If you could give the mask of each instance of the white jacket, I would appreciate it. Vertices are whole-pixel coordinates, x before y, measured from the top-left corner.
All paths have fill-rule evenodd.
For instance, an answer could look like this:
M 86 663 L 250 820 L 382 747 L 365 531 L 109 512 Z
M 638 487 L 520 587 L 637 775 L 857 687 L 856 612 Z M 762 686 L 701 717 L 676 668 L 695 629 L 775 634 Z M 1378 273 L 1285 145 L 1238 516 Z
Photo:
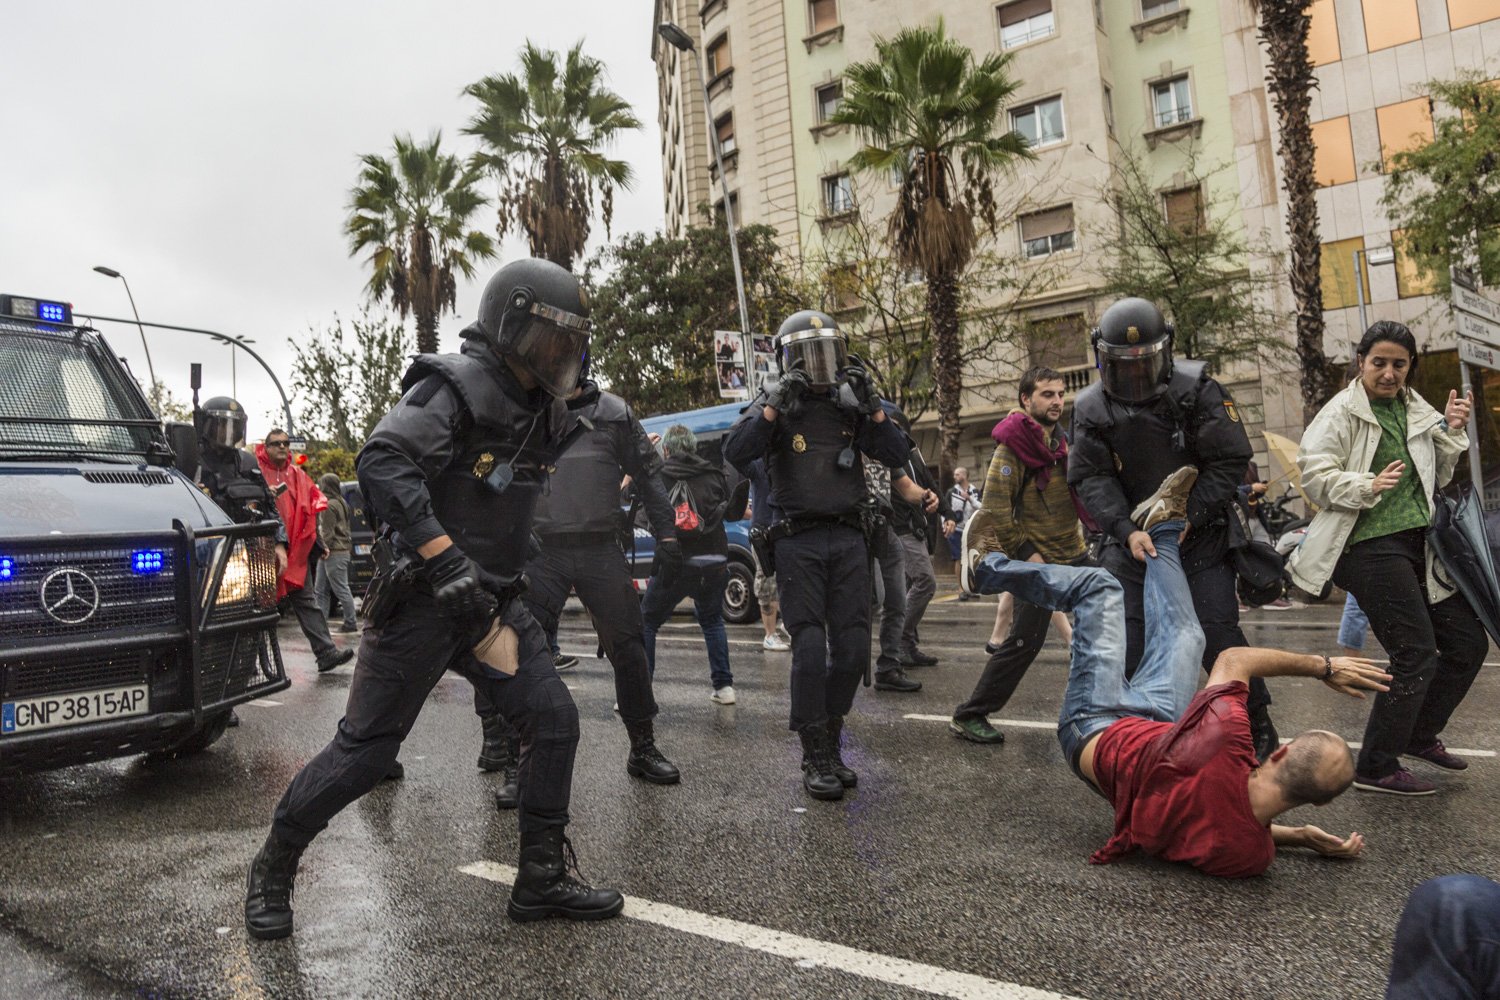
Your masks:
M 1356 378 L 1320 411 L 1304 433 L 1297 459 L 1305 492 L 1321 508 L 1311 522 L 1305 540 L 1288 561 L 1292 579 L 1299 588 L 1316 595 L 1329 580 L 1362 511 L 1376 505 L 1381 496 L 1371 491 L 1375 473 L 1371 469 L 1382 432 L 1363 386 Z M 1407 398 L 1407 447 L 1430 508 L 1433 492 L 1451 481 L 1459 458 L 1469 446 L 1466 431 L 1450 431 L 1442 415 L 1414 391 Z M 1427 581 L 1429 600 L 1435 604 L 1453 593 L 1433 574 L 1433 552 L 1427 548 Z

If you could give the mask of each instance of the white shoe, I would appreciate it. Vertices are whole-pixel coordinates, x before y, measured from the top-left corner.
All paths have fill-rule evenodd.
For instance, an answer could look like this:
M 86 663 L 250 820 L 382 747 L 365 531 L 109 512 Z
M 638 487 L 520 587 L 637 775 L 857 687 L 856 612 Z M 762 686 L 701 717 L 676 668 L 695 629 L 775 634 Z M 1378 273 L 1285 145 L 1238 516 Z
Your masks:
M 787 651 L 791 649 L 790 643 L 778 634 L 774 633 L 765 637 L 763 641 L 763 649 L 766 651 L 773 651 L 778 652 Z
M 1166 477 L 1157 491 L 1140 503 L 1133 511 L 1131 517 L 1141 530 L 1149 532 L 1156 524 L 1166 521 L 1186 518 L 1188 497 L 1198 477 L 1198 469 L 1194 466 L 1182 466 Z
M 973 570 L 987 553 L 976 546 L 985 531 L 993 531 L 995 516 L 988 511 L 982 508 L 969 517 L 962 529 L 960 551 L 960 592 L 975 596 L 981 596 L 975 588 L 973 577 Z
M 712 702 L 722 705 L 732 705 L 736 703 L 736 697 L 735 692 L 732 686 L 725 686 L 721 688 L 715 689 L 711 697 Z

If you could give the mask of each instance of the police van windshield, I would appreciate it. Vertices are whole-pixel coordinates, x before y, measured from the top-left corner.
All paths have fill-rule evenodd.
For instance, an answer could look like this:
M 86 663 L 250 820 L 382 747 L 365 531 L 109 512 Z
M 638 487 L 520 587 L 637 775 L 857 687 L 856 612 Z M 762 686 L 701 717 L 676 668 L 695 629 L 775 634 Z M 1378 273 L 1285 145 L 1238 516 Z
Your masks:
M 116 362 L 109 355 L 103 341 L 70 328 L 40 329 L 0 318 L 0 459 L 63 457 L 86 457 L 107 460 L 149 454 L 160 427 Z

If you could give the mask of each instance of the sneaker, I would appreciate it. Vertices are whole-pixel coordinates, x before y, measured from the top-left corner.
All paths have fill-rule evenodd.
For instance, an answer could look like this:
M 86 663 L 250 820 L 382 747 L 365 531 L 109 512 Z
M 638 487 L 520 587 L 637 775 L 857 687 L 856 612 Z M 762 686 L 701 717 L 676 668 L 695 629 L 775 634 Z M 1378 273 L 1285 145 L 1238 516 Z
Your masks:
M 554 667 L 558 670 L 563 670 L 578 666 L 579 659 L 573 655 L 560 652 L 554 655 Z
M 343 650 L 334 650 L 324 656 L 318 658 L 316 662 L 318 673 L 324 673 L 352 660 L 355 654 L 353 649 L 345 649 Z
M 1466 770 L 1468 766 L 1467 762 L 1447 751 L 1445 746 L 1441 740 L 1434 740 L 1430 745 L 1424 748 L 1416 749 L 1408 748 L 1405 755 L 1421 759 L 1436 766 L 1451 770 Z
M 790 646 L 791 640 L 790 634 L 782 624 L 779 623 L 774 634 Z
M 1291 601 L 1284 597 L 1259 606 L 1264 610 L 1276 611 L 1289 610 L 1297 607 Z
M 949 729 L 957 737 L 973 742 L 984 744 L 998 744 L 1004 742 L 1004 734 L 992 727 L 985 718 L 981 717 L 961 719 L 951 719 L 949 723 Z
M 1353 784 L 1357 790 L 1409 796 L 1420 796 L 1434 794 L 1437 786 L 1433 783 L 1417 778 L 1408 771 L 1403 768 L 1382 778 L 1372 778 L 1356 775 Z
M 711 701 L 721 705 L 732 705 L 736 704 L 736 695 L 732 686 L 727 685 L 720 688 L 716 688 L 711 696 Z
M 912 647 L 900 653 L 899 662 L 902 667 L 916 667 L 933 666 L 939 663 L 939 659 L 915 647 Z
M 780 652 L 789 651 L 791 648 L 790 642 L 781 638 L 779 634 L 774 633 L 765 637 L 763 641 L 763 649 L 767 651 Z
M 1167 476 L 1157 491 L 1137 506 L 1130 517 L 1144 531 L 1148 531 L 1157 524 L 1171 520 L 1181 520 L 1186 518 L 1186 509 L 1188 497 L 1198 476 L 1198 469 L 1193 466 L 1183 466 Z
M 992 543 L 996 517 L 986 509 L 981 508 L 965 522 L 962 531 L 960 569 L 960 591 L 978 597 L 973 578 L 973 570 L 988 552 L 979 547 L 982 540 L 989 539 Z M 988 550 L 998 552 L 998 548 Z
M 903 670 L 897 668 L 876 672 L 874 680 L 874 686 L 877 691 L 893 691 L 905 693 L 913 693 L 921 690 L 922 684 L 908 677 Z

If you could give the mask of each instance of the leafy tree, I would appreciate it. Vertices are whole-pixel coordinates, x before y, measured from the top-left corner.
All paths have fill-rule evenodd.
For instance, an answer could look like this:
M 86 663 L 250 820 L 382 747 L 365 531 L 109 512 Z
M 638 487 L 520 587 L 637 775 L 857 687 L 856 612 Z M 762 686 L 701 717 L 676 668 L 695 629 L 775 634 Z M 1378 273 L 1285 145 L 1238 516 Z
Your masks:
M 735 330 L 739 326 L 735 286 L 727 234 L 722 226 L 690 228 L 681 239 L 658 234 L 629 233 L 591 259 L 584 280 L 591 293 L 594 330 L 592 343 L 593 373 L 628 399 L 642 416 L 722 403 L 718 394 L 713 338 L 715 330 Z M 772 228 L 753 224 L 737 231 L 752 330 L 772 335 L 785 317 L 803 307 L 795 275 L 781 254 Z
M 1000 126 L 1003 108 L 1020 84 L 1010 77 L 1010 54 L 990 54 L 977 62 L 969 49 L 948 36 L 941 21 L 934 27 L 912 27 L 875 42 L 877 58 L 846 66 L 843 100 L 830 122 L 852 126 L 866 144 L 848 160 L 853 169 L 887 178 L 895 168 L 904 171 L 896 207 L 889 221 L 889 237 L 895 259 L 904 267 L 921 269 L 932 328 L 931 368 L 939 419 L 943 482 L 957 462 L 964 377 L 960 319 L 960 282 L 975 253 L 976 221 L 993 232 L 998 218 L 993 184 L 1002 170 L 1031 155 L 1023 137 Z
M 496 175 L 500 184 L 498 233 L 502 238 L 509 230 L 526 234 L 532 256 L 548 259 L 569 270 L 584 251 L 597 198 L 607 234 L 612 219 L 614 188 L 629 189 L 633 175 L 627 161 L 607 158 L 604 151 L 624 132 L 642 127 L 627 101 L 604 86 L 605 65 L 583 53 L 581 41 L 563 55 L 526 42 L 520 54 L 521 72 L 487 77 L 464 88 L 481 106 L 463 131 L 478 138 L 485 149 L 473 161 Z
M 1106 294 L 1139 296 L 1157 303 L 1176 328 L 1174 351 L 1182 357 L 1206 360 L 1216 372 L 1222 372 L 1236 360 L 1275 360 L 1265 331 L 1274 327 L 1274 313 L 1260 304 L 1260 293 L 1274 280 L 1268 272 L 1251 268 L 1252 260 L 1268 255 L 1264 248 L 1252 247 L 1235 220 L 1238 213 L 1234 197 L 1206 195 L 1211 178 L 1226 166 L 1200 171 L 1194 154 L 1182 168 L 1186 179 L 1179 201 L 1166 203 L 1135 149 L 1123 149 L 1101 198 L 1114 209 L 1120 227 L 1097 234 Z
M 164 383 L 158 379 L 152 385 L 147 395 L 153 409 L 163 422 L 192 422 L 192 403 L 178 400 Z
M 333 473 L 342 481 L 355 480 L 355 461 L 357 452 L 347 450 L 319 441 L 309 441 L 308 462 L 302 469 L 316 482 L 324 473 Z
M 1341 387 L 1335 366 L 1330 365 L 1323 349 L 1324 327 L 1320 270 L 1321 247 L 1316 203 L 1315 146 L 1311 133 L 1310 95 L 1316 81 L 1307 45 L 1312 0 L 1248 0 L 1259 19 L 1259 33 L 1268 57 L 1267 83 L 1278 120 L 1278 151 L 1283 167 L 1283 188 L 1287 196 L 1287 228 L 1290 252 L 1289 280 L 1296 306 L 1296 345 L 1301 364 L 1300 384 L 1305 420 L 1310 422 L 1325 402 Z
M 1395 228 L 1404 229 L 1401 251 L 1444 290 L 1448 285 L 1450 264 L 1475 268 L 1486 284 L 1500 284 L 1500 168 L 1500 85 L 1485 81 L 1480 73 L 1471 71 L 1452 81 L 1430 83 L 1432 94 L 1455 113 L 1435 119 L 1433 142 L 1393 155 L 1382 202 Z
M 400 382 L 411 350 L 411 340 L 403 326 L 389 317 L 364 311 L 349 323 L 349 331 L 338 315 L 325 330 L 310 329 L 302 338 L 287 340 L 294 353 L 294 398 L 299 408 L 300 427 L 316 442 L 352 453 L 357 452 L 383 415 L 401 398 Z
M 434 132 L 425 145 L 414 143 L 410 136 L 395 136 L 393 158 L 364 154 L 358 185 L 351 191 L 350 214 L 344 225 L 352 256 L 368 249 L 371 274 L 366 290 L 372 302 L 388 301 L 402 317 L 415 315 L 417 348 L 426 354 L 437 350 L 437 321 L 443 312 L 454 310 L 457 275 L 473 278 L 477 262 L 495 257 L 494 241 L 487 234 L 467 228 L 474 213 L 489 201 L 478 189 L 481 168 L 463 165 L 458 158 L 440 151 L 440 133 Z

